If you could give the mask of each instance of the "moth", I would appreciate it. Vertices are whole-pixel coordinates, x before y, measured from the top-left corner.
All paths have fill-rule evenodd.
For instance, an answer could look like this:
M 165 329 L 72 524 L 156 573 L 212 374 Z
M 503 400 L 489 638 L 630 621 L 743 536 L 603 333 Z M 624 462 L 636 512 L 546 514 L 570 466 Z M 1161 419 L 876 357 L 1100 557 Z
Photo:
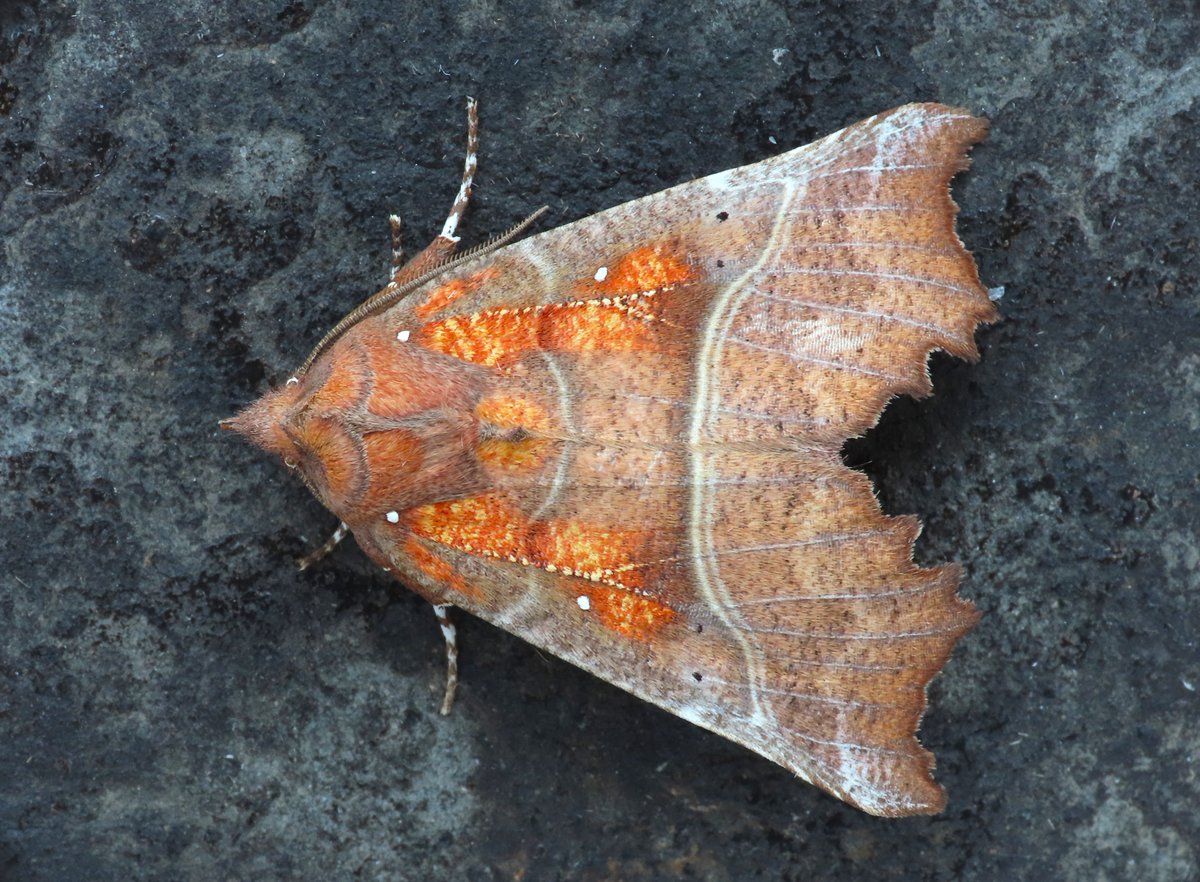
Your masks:
M 919 520 L 883 515 L 868 478 L 842 463 L 842 442 L 869 430 L 893 396 L 930 394 L 927 357 L 933 349 L 976 360 L 975 328 L 997 314 L 957 233 L 949 183 L 986 131 L 986 121 L 938 104 L 911 104 L 879 114 L 797 150 L 677 186 L 513 243 L 529 222 L 481 248 L 456 256 L 457 226 L 470 197 L 477 156 L 477 112 L 470 100 L 468 150 L 462 183 L 440 236 L 406 264 L 400 259 L 398 218 L 392 217 L 394 268 L 387 284 L 334 327 L 292 377 L 223 425 L 286 461 L 342 524 L 321 553 L 350 531 L 370 558 L 433 605 L 446 636 L 449 668 L 444 710 L 448 710 L 457 678 L 457 647 L 448 611 L 456 606 L 693 723 L 740 743 L 867 813 L 891 816 L 938 812 L 947 798 L 931 775 L 935 759 L 915 738 L 930 682 L 979 613 L 956 594 L 961 570 L 955 563 L 923 569 L 911 561 Z

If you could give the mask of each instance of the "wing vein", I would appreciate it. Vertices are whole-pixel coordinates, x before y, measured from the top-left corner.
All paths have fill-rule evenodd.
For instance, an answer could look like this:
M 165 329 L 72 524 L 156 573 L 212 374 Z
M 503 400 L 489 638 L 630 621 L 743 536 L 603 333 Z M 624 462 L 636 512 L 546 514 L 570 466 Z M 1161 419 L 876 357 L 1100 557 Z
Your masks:
M 962 286 L 923 277 L 897 273 L 887 273 L 879 271 L 859 270 L 842 270 L 827 268 L 802 268 L 780 267 L 766 270 L 773 274 L 814 275 L 828 277 L 860 277 L 875 278 L 922 285 L 939 288 L 973 298 L 977 295 L 976 291 Z
M 801 595 L 790 595 L 755 598 L 742 601 L 741 606 L 769 605 L 783 603 L 833 600 L 872 600 L 882 598 L 913 596 L 931 591 L 943 589 L 953 580 L 948 569 L 933 578 L 925 581 L 918 585 L 890 590 L 877 591 L 865 587 L 857 590 L 832 593 Z
M 732 336 L 728 338 L 730 342 L 744 347 L 783 355 L 797 361 L 801 361 L 835 369 L 870 376 L 891 383 L 901 384 L 905 382 L 905 378 L 850 363 L 827 359 L 823 359 L 813 356 L 779 347 L 773 347 L 747 340 L 739 336 Z
M 863 310 L 782 296 L 764 291 L 756 288 L 756 296 L 769 301 L 786 303 L 800 307 L 840 314 L 880 320 L 928 331 L 946 339 L 967 346 L 966 338 L 948 331 L 940 325 L 915 319 L 874 310 Z
M 912 164 L 892 164 L 856 166 L 835 169 L 821 174 L 809 176 L 808 180 L 820 180 L 847 174 L 866 173 L 875 173 L 897 171 L 911 171 L 941 168 L 941 164 L 919 163 Z
M 683 562 L 692 562 L 744 554 L 749 554 L 777 550 L 837 544 L 855 541 L 861 539 L 892 535 L 890 531 L 877 529 L 864 529 L 842 533 L 825 533 L 802 540 L 772 543 L 723 549 L 712 549 L 705 552 L 671 556 L 654 560 L 628 564 L 614 569 L 614 573 L 629 572 L 651 567 Z
M 895 632 L 859 633 L 833 633 L 784 629 L 745 627 L 751 633 L 757 633 L 808 638 L 854 641 L 865 640 L 902 640 L 936 636 L 963 630 L 963 625 L 957 621 L 951 624 L 927 629 Z
M 714 412 L 732 415 L 768 420 L 790 424 L 809 426 L 823 426 L 828 422 L 792 414 L 777 414 L 738 407 L 719 406 L 714 408 Z M 671 406 L 678 410 L 682 410 L 688 407 L 686 403 L 664 396 L 655 396 L 632 392 L 618 391 L 613 394 L 627 400 L 636 401 L 647 401 Z
M 780 688 L 761 686 L 760 691 L 770 694 L 779 695 L 815 703 L 828 704 L 841 707 L 860 708 L 907 708 L 907 704 L 893 703 L 841 698 L 835 696 L 821 695 L 813 693 L 795 692 Z M 703 682 L 714 683 L 743 691 L 750 691 L 749 684 L 723 680 L 706 675 Z

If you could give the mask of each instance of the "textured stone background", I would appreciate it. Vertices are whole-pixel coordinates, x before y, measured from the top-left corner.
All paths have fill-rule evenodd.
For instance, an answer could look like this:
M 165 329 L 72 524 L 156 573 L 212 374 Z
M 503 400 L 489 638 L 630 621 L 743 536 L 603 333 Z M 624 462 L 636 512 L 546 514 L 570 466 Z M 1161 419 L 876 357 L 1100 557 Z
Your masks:
M 0 715 L 0 880 L 498 879 L 1180 880 L 1200 878 L 1200 451 L 1200 102 L 1200 23 L 1193 4 L 1138 1 L 827 4 L 735 0 L 713 4 L 318 0 L 76 0 L 64 3 L 0 3 Z M 442 641 L 427 607 L 379 575 L 350 543 L 315 571 L 298 575 L 290 561 L 325 536 L 333 521 L 283 468 L 216 430 L 216 421 L 284 377 L 325 329 L 384 279 L 389 210 L 403 212 L 411 247 L 435 234 L 458 183 L 466 93 L 481 99 L 484 153 L 467 235 L 480 240 L 548 202 L 553 225 L 696 176 L 762 158 L 899 103 L 929 98 L 968 106 L 993 118 L 992 136 L 955 184 L 963 234 L 990 286 L 1005 286 L 1003 322 L 980 332 L 981 364 L 934 359 L 935 398 L 894 403 L 877 431 L 849 451 L 877 477 L 887 509 L 923 515 L 922 561 L 963 560 L 965 591 L 986 613 L 935 685 L 923 732 L 952 800 L 941 817 L 887 822 L 856 813 L 744 750 L 668 716 L 477 621 L 462 622 L 465 680 L 454 716 L 438 719 Z

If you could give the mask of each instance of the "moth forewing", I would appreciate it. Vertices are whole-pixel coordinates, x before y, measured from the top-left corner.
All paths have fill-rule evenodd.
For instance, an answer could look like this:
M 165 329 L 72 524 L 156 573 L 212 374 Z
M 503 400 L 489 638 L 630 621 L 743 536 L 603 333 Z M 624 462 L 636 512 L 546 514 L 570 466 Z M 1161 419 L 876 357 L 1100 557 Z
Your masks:
M 997 315 L 956 232 L 948 185 L 987 126 L 963 111 L 926 103 L 896 108 L 781 156 L 700 179 L 452 264 L 453 231 L 440 237 L 322 346 L 294 385 L 267 395 L 230 424 L 261 446 L 296 461 L 314 490 L 371 556 L 440 609 L 459 606 L 690 721 L 739 742 L 869 813 L 899 815 L 939 811 L 946 797 L 931 775 L 933 758 L 915 738 L 928 684 L 978 613 L 957 595 L 958 566 L 918 567 L 911 561 L 918 520 L 883 515 L 866 477 L 841 463 L 840 445 L 871 427 L 891 396 L 928 393 L 927 357 L 935 349 L 975 358 L 974 329 Z

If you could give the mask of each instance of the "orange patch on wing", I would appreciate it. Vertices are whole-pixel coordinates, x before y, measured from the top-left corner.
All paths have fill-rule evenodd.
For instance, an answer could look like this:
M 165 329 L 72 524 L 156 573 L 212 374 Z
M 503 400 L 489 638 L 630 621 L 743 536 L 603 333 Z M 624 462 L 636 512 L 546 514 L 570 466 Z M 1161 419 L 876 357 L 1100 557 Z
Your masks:
M 637 531 L 620 531 L 600 529 L 575 521 L 558 520 L 544 522 L 540 543 L 546 560 L 568 575 L 573 574 L 594 581 L 629 588 L 640 587 L 642 583 L 642 570 L 631 568 L 647 538 L 645 534 Z
M 464 594 L 477 597 L 480 593 L 474 586 L 467 582 L 453 565 L 425 547 L 415 536 L 409 536 L 403 548 L 416 567 L 437 583 L 447 585 Z
M 541 344 L 543 349 L 563 351 L 652 351 L 658 349 L 652 325 L 656 318 L 650 297 L 633 295 L 627 297 L 585 301 L 549 308 L 543 328 Z
M 412 534 L 472 554 L 497 558 L 560 574 L 566 579 L 563 602 L 579 603 L 584 610 L 592 610 L 606 627 L 634 639 L 645 640 L 676 617 L 675 610 L 638 591 L 644 582 L 641 568 L 636 564 L 650 537 L 643 532 L 602 529 L 567 520 L 533 521 L 493 494 L 424 505 L 407 513 Z M 418 544 L 415 538 L 409 538 L 408 545 Z M 581 596 L 589 599 L 586 606 L 581 603 Z
M 493 280 L 500 272 L 493 266 L 483 269 L 467 277 L 446 282 L 434 288 L 425 300 L 415 308 L 415 312 L 419 317 L 426 318 L 450 305 L 475 289 Z
M 476 405 L 475 414 L 481 421 L 499 429 L 508 431 L 509 436 L 487 437 L 477 445 L 476 454 L 485 466 L 510 472 L 535 470 L 541 466 L 552 451 L 553 443 L 549 439 L 523 433 L 546 433 L 551 427 L 549 416 L 541 405 L 529 398 L 502 393 L 497 393 L 484 398 Z
M 530 523 L 496 495 L 486 495 L 444 501 L 417 507 L 407 513 L 411 530 L 417 535 L 450 547 L 470 553 L 516 560 L 517 550 L 524 546 Z
M 643 577 L 636 563 L 650 538 L 645 532 L 603 529 L 568 520 L 533 520 L 495 494 L 439 502 L 412 509 L 407 515 L 413 534 L 470 553 L 507 560 L 627 590 L 641 586 Z
M 502 365 L 534 350 L 573 351 L 652 351 L 661 348 L 652 327 L 657 318 L 651 296 L 635 294 L 620 297 L 585 300 L 512 310 L 505 308 L 488 310 L 469 316 L 456 316 L 426 324 L 419 332 L 419 342 L 428 348 L 470 362 L 487 366 Z
M 508 358 L 514 358 L 525 352 L 537 348 L 537 316 L 532 312 L 495 309 L 469 316 L 456 316 L 429 323 L 418 331 L 418 341 L 426 347 L 465 361 L 492 367 Z
M 526 472 L 535 471 L 543 465 L 552 450 L 552 443 L 544 438 L 527 436 L 517 440 L 498 438 L 486 439 L 477 446 L 476 453 L 481 463 L 487 468 L 511 472 Z
M 627 637 L 641 641 L 649 639 L 661 628 L 672 621 L 676 615 L 675 611 L 649 597 L 605 586 L 587 588 L 585 593 L 589 601 L 588 608 L 596 614 L 605 626 Z
M 597 280 L 600 289 L 607 292 L 623 293 L 646 292 L 686 282 L 693 278 L 695 272 L 685 261 L 662 245 L 637 248 L 621 258 L 612 266 L 605 268 L 606 276 Z
M 481 420 L 500 428 L 511 429 L 519 428 L 534 431 L 544 432 L 550 430 L 551 424 L 547 412 L 541 405 L 529 398 L 497 392 L 480 400 L 475 409 L 476 416 Z

